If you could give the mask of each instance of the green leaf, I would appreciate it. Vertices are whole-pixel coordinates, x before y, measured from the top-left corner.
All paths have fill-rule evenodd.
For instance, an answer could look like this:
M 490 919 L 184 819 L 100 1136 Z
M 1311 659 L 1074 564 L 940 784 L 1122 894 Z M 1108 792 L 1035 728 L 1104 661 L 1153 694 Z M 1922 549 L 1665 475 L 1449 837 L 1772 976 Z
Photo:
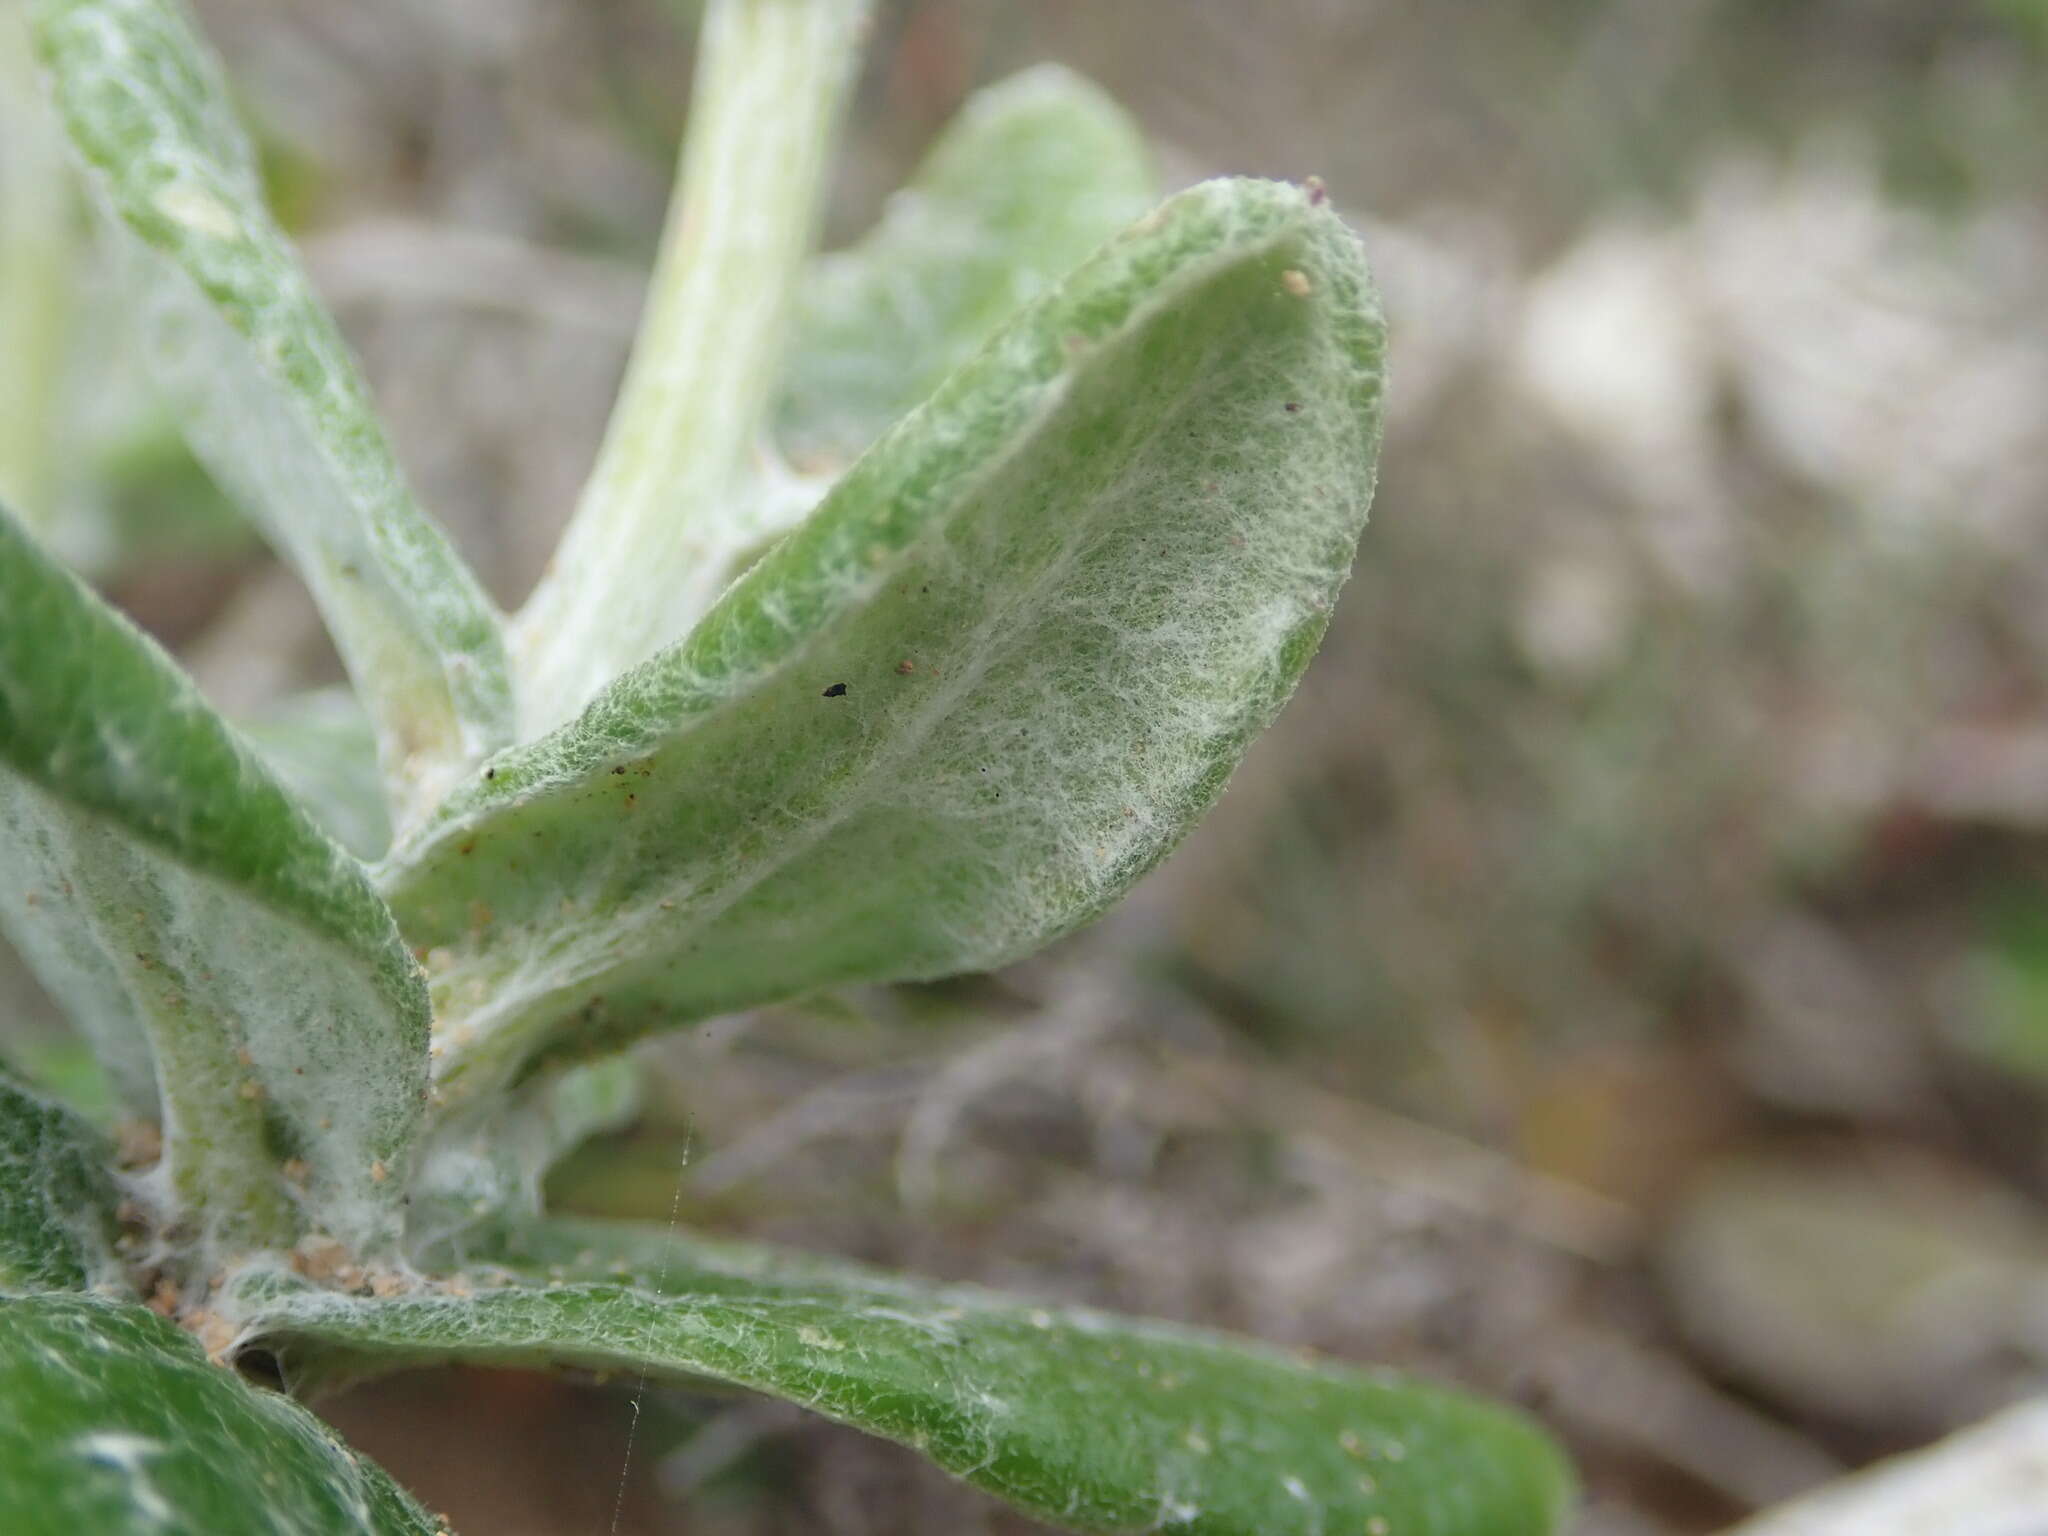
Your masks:
M 0 1483 L 10 1536 L 393 1536 L 431 1536 L 442 1529 L 377 1466 L 352 1452 L 307 1411 L 278 1394 L 254 1389 L 229 1370 L 210 1364 L 193 1338 L 141 1307 L 84 1297 L 50 1296 L 0 1302 Z
M 421 976 L 362 867 L 318 830 L 161 651 L 57 564 L 0 512 L 0 922 L 49 990 L 94 1038 L 130 1097 L 155 1112 L 150 1063 L 160 1082 L 171 1189 L 188 1212 L 201 1212 L 224 1244 L 287 1240 L 299 1224 L 280 1165 L 296 1156 L 311 1164 L 310 1217 L 338 1237 L 368 1246 L 392 1240 L 398 1227 L 400 1182 L 424 1099 L 427 1000 Z
M 105 1130 L 115 1125 L 121 1116 L 106 1069 L 87 1043 L 73 1036 L 47 1040 L 17 1040 L 9 1043 L 13 1066 L 34 1090 L 46 1094 L 75 1112 L 89 1125 Z M 0 966 L 12 959 L 10 952 L 0 955 Z
M 0 1069 L 0 1293 L 85 1288 L 115 1274 L 119 1268 L 113 1245 L 118 1194 L 109 1170 L 111 1151 L 93 1129 L 62 1105 L 35 1093 Z
M 569 727 L 500 757 L 389 862 L 383 878 L 409 938 L 429 948 L 451 1102 L 518 1075 L 549 1054 L 592 1050 L 641 1032 L 842 982 L 938 976 L 1012 961 L 1099 913 L 1166 852 L 1219 792 L 1242 751 L 1288 696 L 1318 642 L 1366 516 L 1379 435 L 1382 322 L 1356 241 L 1311 193 L 1274 183 L 1217 181 L 1168 202 L 1019 318 L 851 469 L 816 514 L 738 581 L 685 642 L 621 678 Z
M 850 1266 L 721 1243 L 672 1239 L 657 1228 L 573 1221 L 535 1228 L 510 1256 L 546 1268 L 547 1281 L 494 1271 L 381 1301 L 299 1288 L 276 1276 L 253 1283 L 244 1297 L 251 1333 L 312 1379 L 435 1360 L 633 1369 L 763 1391 L 916 1448 L 959 1477 L 1052 1522 L 1086 1532 L 1176 1531 L 1192 1536 L 1312 1536 L 1339 1531 L 1425 1536 L 1534 1536 L 1558 1528 L 1571 1482 L 1560 1455 L 1521 1417 L 1446 1389 L 1276 1351 L 1203 1331 L 1033 1306 L 965 1287 L 931 1288 Z
M 510 740 L 511 694 L 498 617 L 468 569 L 411 499 L 347 348 L 263 200 L 256 156 L 229 107 L 219 67 L 176 0 L 37 0 L 37 37 L 62 117 L 101 201 L 130 234 L 140 296 L 139 325 L 165 393 L 185 409 L 188 435 L 213 474 L 243 502 L 307 580 L 378 726 L 383 764 L 401 805 L 426 803 L 460 768 Z
M 860 244 L 817 261 L 802 288 L 778 431 L 793 462 L 810 471 L 848 463 L 935 388 L 1007 319 L 1158 201 L 1157 179 L 1143 139 L 1125 114 L 1092 83 L 1056 65 L 1040 65 L 974 95 Z

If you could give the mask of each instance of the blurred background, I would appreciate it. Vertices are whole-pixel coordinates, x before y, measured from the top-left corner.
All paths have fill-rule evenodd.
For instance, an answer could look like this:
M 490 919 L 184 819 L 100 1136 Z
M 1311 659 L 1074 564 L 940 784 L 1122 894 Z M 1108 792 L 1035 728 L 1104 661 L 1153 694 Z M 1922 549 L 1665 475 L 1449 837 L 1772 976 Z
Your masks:
M 2048 4 L 2048 0 L 1263 0 L 896 0 L 883 6 L 826 225 L 829 243 L 856 236 L 968 91 L 1045 58 L 1093 76 L 1145 124 L 1172 186 L 1222 172 L 1321 177 L 1367 241 L 1393 322 L 1391 421 L 1374 520 L 1322 657 L 1207 824 L 1109 920 L 1011 973 L 730 1018 L 660 1042 L 648 1112 L 558 1172 L 559 1206 L 664 1219 L 1412 1366 L 1526 1403 L 1569 1441 L 1589 1487 L 1581 1536 L 1699 1534 L 2040 1389 L 2048 1370 Z M 524 597 L 588 467 L 637 314 L 687 102 L 694 7 L 679 0 L 198 0 L 264 143 L 276 202 L 364 360 L 411 475 L 503 603 Z M 190 464 L 122 345 L 119 312 L 91 260 L 23 239 L 35 188 L 0 179 L 0 303 L 61 257 L 73 302 L 16 312 L 11 383 L 53 401 L 41 449 L 15 447 L 12 495 L 243 717 L 339 675 L 310 606 Z M 729 1536 L 962 1536 L 1037 1529 L 892 1448 L 771 1405 L 654 1393 L 641 1422 L 619 1529 Z M 322 1407 L 460 1528 L 517 1536 L 607 1528 L 634 1410 L 621 1387 L 472 1372 L 403 1377 Z M 77 1069 L 26 978 L 0 965 L 8 1047 L 54 1078 Z M 36 124 L 0 116 L 0 175 Z

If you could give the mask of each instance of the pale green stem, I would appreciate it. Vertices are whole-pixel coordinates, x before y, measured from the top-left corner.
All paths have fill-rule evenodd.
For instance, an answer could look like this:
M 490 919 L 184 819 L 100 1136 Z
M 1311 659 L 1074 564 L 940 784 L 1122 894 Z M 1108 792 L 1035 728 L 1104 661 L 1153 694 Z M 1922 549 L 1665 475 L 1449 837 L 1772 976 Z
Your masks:
M 0 0 L 0 495 L 40 536 L 47 536 L 55 515 L 55 398 L 61 378 L 70 310 L 70 287 L 75 238 L 63 150 L 53 119 L 40 97 L 23 8 L 11 0 Z
M 794 291 L 812 243 L 824 172 L 867 18 L 868 0 L 711 0 L 707 12 L 679 178 L 639 338 L 591 480 L 554 560 L 517 623 L 514 644 L 522 681 L 522 734 L 532 736 L 572 716 L 608 680 L 669 642 L 704 607 L 703 585 L 723 580 L 730 566 L 720 516 L 744 490 L 774 393 Z

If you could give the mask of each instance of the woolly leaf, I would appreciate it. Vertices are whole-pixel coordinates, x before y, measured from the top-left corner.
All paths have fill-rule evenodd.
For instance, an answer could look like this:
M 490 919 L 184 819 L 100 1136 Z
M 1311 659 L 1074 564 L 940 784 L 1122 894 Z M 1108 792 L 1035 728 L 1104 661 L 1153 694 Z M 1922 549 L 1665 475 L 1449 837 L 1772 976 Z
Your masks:
M 160 650 L 59 566 L 0 512 L 0 923 L 51 992 L 93 1037 L 138 1108 L 155 1114 L 151 1062 L 160 1081 L 172 1188 L 184 1204 L 221 1223 L 224 1242 L 287 1239 L 296 1222 L 280 1166 L 295 1155 L 311 1163 L 309 1199 L 319 1224 L 353 1242 L 376 1243 L 396 1234 L 400 1181 L 425 1092 L 426 990 L 363 868 L 319 831 Z
M 930 1287 L 846 1265 L 721 1243 L 674 1239 L 657 1228 L 583 1221 L 533 1227 L 508 1252 L 545 1269 L 546 1280 L 498 1269 L 381 1300 L 305 1288 L 274 1276 L 254 1280 L 243 1298 L 248 1332 L 309 1381 L 440 1360 L 633 1370 L 760 1390 L 917 1449 L 949 1471 L 1037 1516 L 1083 1532 L 1174 1531 L 1193 1536 L 1318 1536 L 1328 1531 L 1397 1532 L 1404 1536 L 1535 1536 L 1558 1528 L 1571 1479 L 1556 1451 L 1519 1416 L 1438 1387 L 1276 1351 L 1213 1333 L 1029 1305 L 965 1287 Z
M 327 1427 L 299 1406 L 209 1362 L 193 1337 L 139 1306 L 70 1295 L 0 1301 L 0 1482 L 9 1536 L 79 1536 L 83 1533 L 150 1533 L 154 1536 L 429 1536 L 443 1529 L 375 1465 L 349 1451 Z
M 378 727 L 383 765 L 401 803 L 424 804 L 465 764 L 510 740 L 511 695 L 498 618 L 471 573 L 409 495 L 354 362 L 263 199 L 255 153 L 233 115 L 218 65 L 175 0 L 39 0 L 35 12 L 40 47 L 64 121 L 99 199 L 129 233 L 140 302 L 137 325 L 166 395 L 185 410 L 187 433 L 209 469 L 261 522 L 311 587 Z
M 816 513 L 736 584 L 684 643 L 623 676 L 569 727 L 498 758 L 387 864 L 387 888 L 409 937 L 426 948 L 446 1037 L 441 1081 L 453 1102 L 520 1073 L 549 1052 L 588 1051 L 651 1029 L 847 981 L 937 976 L 1011 961 L 1100 912 L 1161 857 L 1218 793 L 1241 752 L 1285 700 L 1317 644 L 1367 513 L 1379 432 L 1381 321 L 1356 242 L 1308 192 L 1273 183 L 1214 182 L 1180 196 L 1134 227 L 1013 323 L 850 470 Z
M 66 1107 L 33 1092 L 0 1069 L 0 1293 L 84 1288 L 115 1272 L 117 1265 L 112 1246 L 117 1192 L 108 1169 L 111 1154 L 94 1131 Z
M 934 389 L 1024 303 L 1045 291 L 1158 199 L 1156 179 L 1144 142 L 1127 116 L 1092 83 L 1058 66 L 1043 64 L 974 95 L 904 187 L 892 198 L 876 228 L 854 247 L 819 259 L 802 288 L 778 429 L 792 460 L 805 469 L 836 468 L 852 459 Z

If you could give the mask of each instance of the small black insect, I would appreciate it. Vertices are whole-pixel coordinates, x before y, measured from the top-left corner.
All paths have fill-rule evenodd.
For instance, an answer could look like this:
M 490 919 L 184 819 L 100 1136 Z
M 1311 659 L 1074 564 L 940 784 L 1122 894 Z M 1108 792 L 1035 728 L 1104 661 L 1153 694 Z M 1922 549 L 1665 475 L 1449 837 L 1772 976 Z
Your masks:
M 848 688 L 847 683 L 841 682 L 829 686 L 823 690 L 823 696 L 829 698 L 840 697 L 846 695 Z

